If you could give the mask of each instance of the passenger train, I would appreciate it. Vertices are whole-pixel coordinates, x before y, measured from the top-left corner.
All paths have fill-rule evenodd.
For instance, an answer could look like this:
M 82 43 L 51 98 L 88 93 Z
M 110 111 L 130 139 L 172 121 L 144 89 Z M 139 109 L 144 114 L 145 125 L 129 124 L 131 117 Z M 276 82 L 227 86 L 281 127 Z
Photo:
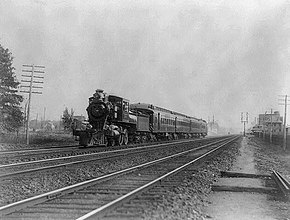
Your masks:
M 79 142 L 81 146 L 102 145 L 108 146 L 121 145 L 126 145 L 130 142 L 134 143 L 141 142 L 148 142 L 167 139 L 165 140 L 196 137 L 203 137 L 207 135 L 207 124 L 205 120 L 200 119 L 163 108 L 151 104 L 143 103 L 136 103 L 130 104 L 128 99 L 118 96 L 105 94 L 102 90 L 96 90 L 96 93 L 89 100 L 89 105 L 87 108 L 89 127 L 82 130 L 78 129 L 74 130 L 74 134 L 79 136 Z

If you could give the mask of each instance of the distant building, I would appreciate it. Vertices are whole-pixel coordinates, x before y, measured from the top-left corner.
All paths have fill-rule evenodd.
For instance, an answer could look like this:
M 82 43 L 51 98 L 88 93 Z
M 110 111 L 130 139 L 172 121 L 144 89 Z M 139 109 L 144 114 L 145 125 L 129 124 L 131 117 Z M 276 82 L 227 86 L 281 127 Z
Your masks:
M 218 123 L 214 121 L 210 121 L 209 123 L 208 121 L 208 134 L 209 136 L 214 135 L 218 135 L 219 133 L 219 127 Z
M 49 121 L 44 125 L 44 129 L 47 131 L 51 131 L 55 130 L 55 126 L 52 121 Z
M 259 114 L 258 123 L 258 124 L 253 127 L 252 130 L 253 133 L 257 133 L 261 132 L 270 133 L 272 126 L 272 130 L 273 134 L 281 134 L 283 131 L 283 117 L 281 116 L 280 115 L 279 111 L 275 111 L 274 113 Z

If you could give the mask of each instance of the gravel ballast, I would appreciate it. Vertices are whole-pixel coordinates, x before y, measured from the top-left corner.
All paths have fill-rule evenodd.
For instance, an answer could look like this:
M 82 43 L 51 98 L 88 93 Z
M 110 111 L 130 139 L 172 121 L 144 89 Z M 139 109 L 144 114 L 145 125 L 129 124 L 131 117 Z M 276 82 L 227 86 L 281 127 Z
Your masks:
M 161 202 L 147 203 L 145 211 L 141 218 L 146 219 L 203 219 L 207 216 L 203 214 L 202 210 L 205 205 L 208 205 L 207 197 L 211 192 L 211 186 L 218 178 L 221 170 L 229 170 L 239 152 L 240 141 L 237 141 L 228 148 L 228 151 L 222 153 L 214 158 L 209 160 L 193 171 L 185 174 L 182 182 L 177 186 L 166 190 L 166 194 L 160 194 Z M 26 180 L 16 179 L 11 183 L 18 181 L 18 186 L 16 190 L 4 189 L 2 187 L 6 199 L 2 200 L 2 203 L 9 203 L 30 196 L 28 195 L 38 194 L 42 191 L 75 183 L 76 180 L 91 178 L 95 176 L 102 175 L 104 171 L 102 167 L 106 167 L 109 170 L 124 164 L 123 162 L 117 161 L 113 163 L 102 166 L 90 166 L 92 170 L 87 169 L 88 166 L 78 169 L 73 176 L 69 173 L 65 172 L 42 176 L 41 179 L 32 179 L 26 178 Z M 126 165 L 132 165 L 135 161 L 128 161 Z M 136 158 L 136 162 L 142 160 L 142 156 L 141 158 Z
M 57 189 L 101 176 L 105 174 L 144 163 L 153 160 L 178 152 L 182 149 L 186 149 L 193 146 L 192 144 L 184 144 L 184 146 L 178 145 L 178 149 L 175 147 L 169 147 L 166 149 L 157 149 L 153 152 L 145 153 L 139 153 L 139 155 L 127 156 L 122 159 L 118 158 L 109 159 L 104 161 L 100 161 L 96 159 L 96 161 L 73 165 L 68 167 L 32 173 L 25 175 L 18 176 L 2 180 L 0 187 L 1 198 L 0 199 L 0 205 L 5 205 L 11 203 L 34 196 Z
M 271 144 L 267 142 L 262 139 L 255 137 L 250 137 L 249 142 L 255 150 L 255 159 L 257 171 L 258 169 L 260 173 L 266 173 L 270 174 L 274 170 L 280 172 L 290 183 L 290 149 L 283 150 L 282 146 Z M 279 216 L 279 219 L 290 220 L 290 201 L 285 200 L 283 197 L 277 197 L 269 199 L 269 204 L 274 211 L 276 216 Z
M 205 205 L 209 205 L 208 204 L 207 196 L 211 193 L 211 185 L 219 178 L 220 172 L 226 170 L 230 170 L 235 159 L 239 152 L 240 140 L 228 147 L 228 151 L 222 153 L 214 158 L 207 161 L 203 164 L 195 171 L 188 173 L 184 175 L 184 179 L 179 186 L 167 189 L 166 194 L 162 194 L 158 195 L 162 198 L 162 202 L 148 204 L 147 208 L 143 216 L 144 219 L 203 219 L 207 217 L 202 211 Z

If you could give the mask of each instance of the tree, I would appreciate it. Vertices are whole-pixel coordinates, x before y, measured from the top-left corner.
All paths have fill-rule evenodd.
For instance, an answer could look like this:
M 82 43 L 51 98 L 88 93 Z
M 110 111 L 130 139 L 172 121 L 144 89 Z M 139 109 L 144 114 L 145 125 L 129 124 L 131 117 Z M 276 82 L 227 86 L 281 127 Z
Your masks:
M 62 122 L 63 122 L 64 130 L 70 130 L 71 128 L 71 127 L 73 120 L 74 111 L 72 108 L 69 114 L 69 112 L 67 107 L 66 107 L 63 113 Z
M 20 95 L 16 94 L 18 91 L 17 86 L 18 88 L 19 83 L 16 79 L 14 70 L 16 69 L 12 65 L 13 58 L 11 52 L 7 49 L 3 48 L 0 43 L 0 130 L 13 131 L 18 131 L 19 127 L 21 127 L 24 118 L 21 109 L 20 105 L 24 98 Z

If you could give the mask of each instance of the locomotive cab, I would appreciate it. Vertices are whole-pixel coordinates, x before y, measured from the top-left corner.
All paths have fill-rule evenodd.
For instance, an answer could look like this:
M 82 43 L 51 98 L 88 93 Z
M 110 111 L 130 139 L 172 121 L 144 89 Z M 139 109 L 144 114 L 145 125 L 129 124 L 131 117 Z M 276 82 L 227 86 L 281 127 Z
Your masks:
M 117 122 L 115 121 L 122 122 L 129 122 L 129 100 L 116 96 L 110 95 L 108 96 L 108 100 L 111 110 L 110 108 L 109 118 L 110 118 L 112 122 Z

